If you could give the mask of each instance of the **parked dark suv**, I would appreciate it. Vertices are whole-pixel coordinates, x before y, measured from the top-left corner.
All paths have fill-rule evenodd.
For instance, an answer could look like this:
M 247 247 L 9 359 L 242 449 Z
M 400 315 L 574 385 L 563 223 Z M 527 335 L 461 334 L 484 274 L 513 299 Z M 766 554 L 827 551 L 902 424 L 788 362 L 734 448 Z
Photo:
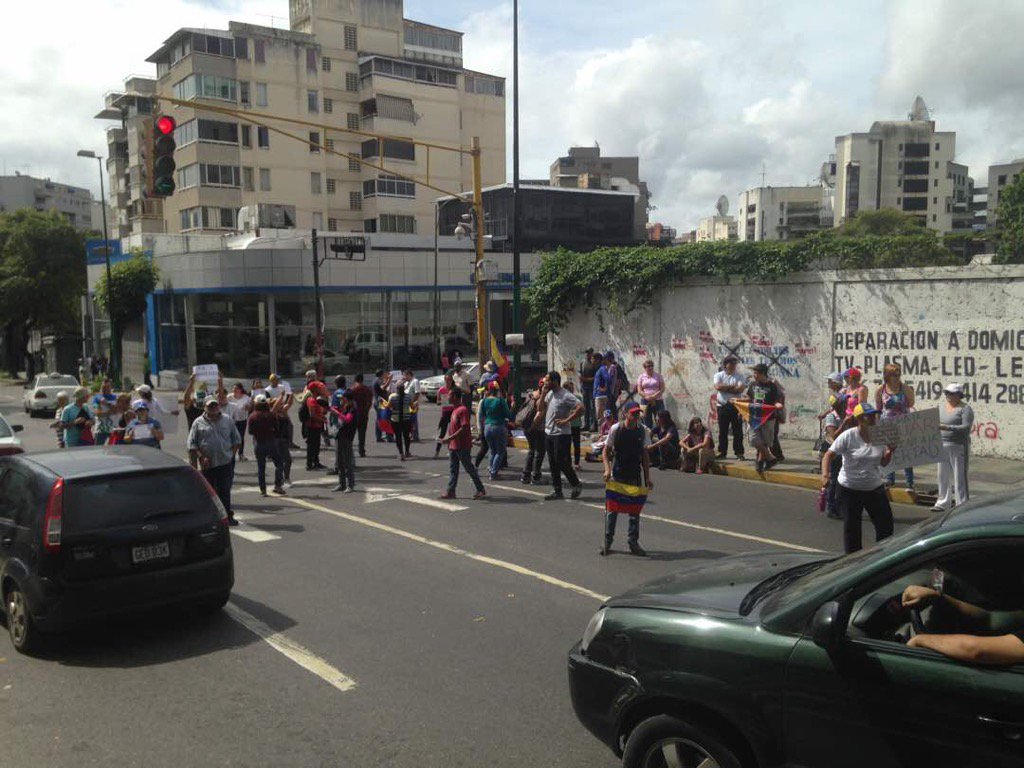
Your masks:
M 17 651 L 28 652 L 39 642 L 39 633 L 61 629 L 79 621 L 145 608 L 184 603 L 202 610 L 217 610 L 227 602 L 233 585 L 233 558 L 225 510 L 202 476 L 181 460 L 151 447 L 118 446 L 69 449 L 65 451 L 0 457 L 0 586 L 9 634 Z

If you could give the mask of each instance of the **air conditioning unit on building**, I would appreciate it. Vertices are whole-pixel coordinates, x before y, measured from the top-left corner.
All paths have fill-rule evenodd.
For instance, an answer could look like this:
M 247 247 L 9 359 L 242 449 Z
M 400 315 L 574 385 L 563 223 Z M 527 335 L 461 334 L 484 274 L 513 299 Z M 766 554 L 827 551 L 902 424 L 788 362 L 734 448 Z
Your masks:
M 296 208 L 292 205 L 270 204 L 256 204 L 239 208 L 237 227 L 239 231 L 244 232 L 254 231 L 260 228 L 285 229 L 296 228 Z

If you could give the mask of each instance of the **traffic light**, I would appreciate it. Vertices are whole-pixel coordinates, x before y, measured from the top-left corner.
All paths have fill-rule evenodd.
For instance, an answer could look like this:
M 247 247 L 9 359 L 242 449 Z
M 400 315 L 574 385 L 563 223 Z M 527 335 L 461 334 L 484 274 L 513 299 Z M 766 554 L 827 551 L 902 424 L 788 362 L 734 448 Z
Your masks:
M 176 167 L 174 156 L 176 145 L 174 138 L 174 131 L 176 127 L 176 121 L 170 116 L 163 115 L 155 118 L 152 138 L 151 197 L 167 197 L 174 193 L 175 187 L 174 173 Z

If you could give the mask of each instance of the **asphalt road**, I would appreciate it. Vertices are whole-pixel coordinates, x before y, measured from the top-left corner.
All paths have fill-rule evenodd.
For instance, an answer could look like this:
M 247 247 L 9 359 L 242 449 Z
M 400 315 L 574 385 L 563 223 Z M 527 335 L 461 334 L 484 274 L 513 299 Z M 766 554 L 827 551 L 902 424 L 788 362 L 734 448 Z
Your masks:
M 488 484 L 489 500 L 473 503 L 468 478 L 462 478 L 457 502 L 438 503 L 447 475 L 447 460 L 434 460 L 432 442 L 413 445 L 414 459 L 400 464 L 390 445 L 371 444 L 369 459 L 358 461 L 356 494 L 332 494 L 333 477 L 306 472 L 298 451 L 288 498 L 261 498 L 255 491 L 255 462 L 238 464 L 235 509 L 242 522 L 235 532 L 236 588 L 227 611 L 201 620 L 183 613 L 138 616 L 61 636 L 40 659 L 21 656 L 0 636 L 0 726 L 6 765 L 55 766 L 615 766 L 616 758 L 577 723 L 568 698 L 565 655 L 603 598 L 681 567 L 741 552 L 792 547 L 833 550 L 841 546 L 840 525 L 816 513 L 813 493 L 721 477 L 658 472 L 640 533 L 649 558 L 625 555 L 625 521 L 621 521 L 616 554 L 601 559 L 603 489 L 597 465 L 584 466 L 585 493 L 580 501 L 543 502 L 544 489 L 507 481 Z M 27 450 L 50 449 L 55 443 L 46 421 L 21 414 L 21 389 L 0 389 L 0 412 L 24 425 Z M 898 526 L 920 520 L 920 510 L 897 507 Z M 184 427 L 164 448 L 183 455 Z M 437 412 L 428 407 L 420 418 L 433 424 Z M 521 466 L 521 454 L 513 451 L 512 466 Z

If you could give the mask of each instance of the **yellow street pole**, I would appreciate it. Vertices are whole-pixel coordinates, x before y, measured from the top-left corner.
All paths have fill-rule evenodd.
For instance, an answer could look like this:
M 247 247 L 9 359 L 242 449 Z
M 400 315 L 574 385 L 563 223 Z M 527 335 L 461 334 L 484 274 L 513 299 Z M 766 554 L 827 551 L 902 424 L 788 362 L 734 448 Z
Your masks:
M 482 278 L 482 264 L 484 256 L 484 213 L 482 195 L 481 149 L 479 137 L 473 137 L 471 148 L 473 168 L 473 203 L 475 215 L 475 227 L 474 231 L 475 241 L 475 287 L 478 352 L 481 369 L 490 357 L 489 335 L 486 320 L 487 297 L 486 284 Z

